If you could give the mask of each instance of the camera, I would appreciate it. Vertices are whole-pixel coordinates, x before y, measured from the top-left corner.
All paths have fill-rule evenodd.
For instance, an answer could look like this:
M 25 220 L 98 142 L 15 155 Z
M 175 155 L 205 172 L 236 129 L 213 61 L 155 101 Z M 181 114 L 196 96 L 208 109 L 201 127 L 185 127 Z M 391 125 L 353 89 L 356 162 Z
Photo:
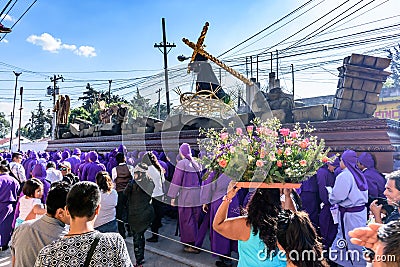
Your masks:
M 377 205 L 388 205 L 388 202 L 386 198 L 378 197 L 374 199 L 377 200 L 378 200 L 377 203 Z

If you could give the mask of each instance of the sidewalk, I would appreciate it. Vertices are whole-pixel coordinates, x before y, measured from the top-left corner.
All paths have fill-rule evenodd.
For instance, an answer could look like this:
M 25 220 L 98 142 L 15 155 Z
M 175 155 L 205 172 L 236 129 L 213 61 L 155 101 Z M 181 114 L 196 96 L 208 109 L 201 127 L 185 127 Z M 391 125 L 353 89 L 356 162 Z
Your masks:
M 179 237 L 175 235 L 176 223 L 176 219 L 172 219 L 169 217 L 164 217 L 162 221 L 163 226 L 159 230 L 160 235 L 159 240 L 157 243 L 146 242 L 146 250 L 153 253 L 158 254 L 189 266 L 203 267 L 208 266 L 215 266 L 215 261 L 218 260 L 218 256 L 212 256 L 212 254 L 205 251 L 210 251 L 210 246 L 209 233 L 205 238 L 202 248 L 203 250 L 198 254 L 188 253 L 183 251 L 183 245 L 179 243 Z M 151 233 L 149 231 L 145 233 L 145 238 L 151 237 Z M 132 243 L 132 238 L 127 237 L 126 242 L 128 243 Z M 237 259 L 238 257 L 237 253 L 233 253 L 232 257 Z M 234 266 L 238 265 L 236 261 L 234 261 Z

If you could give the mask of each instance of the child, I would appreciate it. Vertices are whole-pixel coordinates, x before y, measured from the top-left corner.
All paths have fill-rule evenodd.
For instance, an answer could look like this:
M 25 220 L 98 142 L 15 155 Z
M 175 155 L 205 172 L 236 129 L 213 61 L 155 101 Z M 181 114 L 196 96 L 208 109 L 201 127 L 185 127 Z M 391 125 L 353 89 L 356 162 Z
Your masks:
M 26 181 L 22 189 L 24 196 L 21 197 L 19 201 L 19 215 L 16 221 L 15 227 L 19 226 L 24 221 L 33 219 L 38 218 L 38 215 L 42 215 L 46 213 L 46 211 L 43 206 L 40 199 L 42 198 L 43 194 L 43 183 L 39 179 L 33 178 Z

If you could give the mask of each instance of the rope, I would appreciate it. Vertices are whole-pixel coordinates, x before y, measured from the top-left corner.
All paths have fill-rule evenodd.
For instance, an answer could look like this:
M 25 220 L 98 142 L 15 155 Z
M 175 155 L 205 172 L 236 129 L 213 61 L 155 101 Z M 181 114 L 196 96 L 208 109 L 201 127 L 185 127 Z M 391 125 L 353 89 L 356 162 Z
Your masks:
M 188 244 L 161 234 L 153 232 L 150 230 L 146 230 L 146 232 L 150 233 L 174 242 L 177 243 L 196 249 L 197 249 L 204 252 L 228 259 L 235 261 L 238 261 L 238 259 L 234 258 L 208 250 L 204 249 L 200 247 L 197 247 L 193 245 Z M 118 222 L 125 223 L 125 222 L 119 219 L 116 219 Z

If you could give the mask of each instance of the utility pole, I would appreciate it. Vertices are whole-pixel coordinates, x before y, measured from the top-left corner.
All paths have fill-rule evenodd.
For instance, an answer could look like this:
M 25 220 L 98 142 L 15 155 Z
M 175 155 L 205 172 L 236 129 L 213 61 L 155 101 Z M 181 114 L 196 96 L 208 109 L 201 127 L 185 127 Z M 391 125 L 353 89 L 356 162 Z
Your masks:
M 160 93 L 162 89 L 161 88 L 155 92 L 158 93 L 158 101 L 157 106 L 158 110 L 158 114 L 157 118 L 160 119 Z
M 162 18 L 162 23 L 163 41 L 159 44 L 154 44 L 154 47 L 159 49 L 163 54 L 164 58 L 164 62 L 165 82 L 166 95 L 167 109 L 167 113 L 169 116 L 170 110 L 170 102 L 169 95 L 168 76 L 168 72 L 167 55 L 170 50 L 174 47 L 176 47 L 177 46 L 173 43 L 171 44 L 166 41 L 166 39 L 165 18 Z M 163 49 L 163 51 L 160 50 L 161 46 Z M 169 48 L 168 52 L 167 48 Z
M 54 110 L 56 102 L 56 98 L 57 92 L 56 93 L 57 87 L 57 81 L 59 80 L 64 81 L 64 79 L 62 76 L 58 75 L 59 76 L 53 75 L 55 76 L 50 78 L 51 82 L 53 82 L 53 89 L 52 93 L 53 99 L 53 112 L 52 129 L 52 137 L 51 135 L 52 140 L 55 140 L 56 124 L 57 120 L 56 115 L 57 117 L 57 113 Z
M 295 96 L 294 79 L 294 68 L 293 64 L 291 64 L 291 68 L 292 80 L 292 89 L 293 101 Z
M 107 103 L 110 104 L 111 100 L 111 86 L 112 80 L 108 80 L 109 84 L 108 95 L 108 99 Z
M 23 107 L 22 109 L 23 99 L 23 87 L 20 87 L 20 105 L 19 120 L 18 137 L 18 151 L 21 151 L 21 127 L 22 115 L 22 111 Z
M 23 73 L 18 73 L 14 71 L 13 72 L 14 74 L 16 79 L 15 82 L 14 96 L 13 103 L 13 109 L 11 115 L 11 132 L 10 141 L 9 150 L 10 152 L 12 147 L 13 133 L 13 129 L 15 113 L 15 106 L 17 90 L 17 85 L 18 77 Z
M 258 77 L 259 73 L 259 55 L 257 55 L 256 60 L 257 61 L 256 66 L 257 70 L 256 75 L 256 79 L 258 83 L 259 81 L 259 75 Z
M 276 50 L 276 80 L 278 80 L 278 63 L 279 65 L 278 58 L 278 50 Z
M 250 77 L 253 78 L 253 59 L 251 55 L 250 58 Z

